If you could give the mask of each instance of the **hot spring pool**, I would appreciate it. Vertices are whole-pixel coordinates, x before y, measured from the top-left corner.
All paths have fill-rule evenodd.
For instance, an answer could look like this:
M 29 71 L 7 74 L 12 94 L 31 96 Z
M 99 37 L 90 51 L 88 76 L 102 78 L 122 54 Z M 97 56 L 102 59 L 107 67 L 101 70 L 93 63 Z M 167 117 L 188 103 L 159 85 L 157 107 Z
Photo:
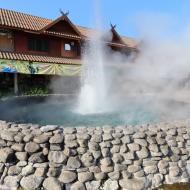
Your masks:
M 159 119 L 152 111 L 144 108 L 147 106 L 140 104 L 135 106 L 132 101 L 128 102 L 127 106 L 123 106 L 123 108 L 118 109 L 114 111 L 98 114 L 89 114 L 85 115 L 75 112 L 76 108 L 76 103 L 75 98 L 67 97 L 68 96 L 60 97 L 53 97 L 49 98 L 45 97 L 37 97 L 23 97 L 11 98 L 5 99 L 0 101 L 0 110 L 1 108 L 0 120 L 12 121 L 20 123 L 37 123 L 42 125 L 51 124 L 58 125 L 77 126 L 81 125 L 90 126 L 110 125 L 114 126 L 124 124 L 128 124 L 132 125 L 139 124 L 156 121 Z

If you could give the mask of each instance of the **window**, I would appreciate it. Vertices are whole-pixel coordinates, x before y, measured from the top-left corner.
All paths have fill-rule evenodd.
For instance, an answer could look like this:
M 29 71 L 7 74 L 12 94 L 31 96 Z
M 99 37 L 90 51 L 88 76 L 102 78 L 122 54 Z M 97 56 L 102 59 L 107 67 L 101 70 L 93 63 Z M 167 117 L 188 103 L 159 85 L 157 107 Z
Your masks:
M 0 50 L 3 51 L 12 51 L 14 50 L 13 37 L 11 32 L 3 30 L 0 30 Z
M 47 52 L 49 48 L 49 44 L 47 40 L 43 39 L 35 38 L 29 38 L 28 41 L 28 49 L 31 51 L 40 51 Z
M 64 47 L 65 51 L 71 51 L 71 45 L 67 43 L 63 45 L 65 46 Z

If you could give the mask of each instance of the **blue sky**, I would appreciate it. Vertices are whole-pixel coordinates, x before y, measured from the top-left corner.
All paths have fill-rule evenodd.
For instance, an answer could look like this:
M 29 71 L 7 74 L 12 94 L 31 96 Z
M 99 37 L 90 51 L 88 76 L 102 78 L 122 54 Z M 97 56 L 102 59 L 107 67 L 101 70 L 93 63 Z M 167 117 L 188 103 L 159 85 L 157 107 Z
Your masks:
M 50 18 L 54 19 L 60 15 L 59 10 L 60 8 L 64 11 L 70 10 L 69 18 L 76 24 L 84 26 L 92 26 L 94 22 L 93 18 L 94 6 L 94 2 L 99 2 L 99 7 L 101 11 L 101 22 L 104 27 L 109 27 L 110 23 L 117 24 L 117 30 L 120 34 L 137 37 L 138 35 L 138 26 L 144 23 L 148 23 L 147 26 L 152 24 L 152 28 L 158 24 L 162 24 L 166 20 L 172 22 L 172 26 L 170 29 L 173 33 L 177 32 L 180 28 L 184 28 L 190 21 L 190 0 L 0 0 L 0 7 L 10 9 L 27 13 L 34 15 Z M 145 25 L 144 27 L 145 31 L 146 29 Z M 164 24 L 167 25 L 167 22 Z

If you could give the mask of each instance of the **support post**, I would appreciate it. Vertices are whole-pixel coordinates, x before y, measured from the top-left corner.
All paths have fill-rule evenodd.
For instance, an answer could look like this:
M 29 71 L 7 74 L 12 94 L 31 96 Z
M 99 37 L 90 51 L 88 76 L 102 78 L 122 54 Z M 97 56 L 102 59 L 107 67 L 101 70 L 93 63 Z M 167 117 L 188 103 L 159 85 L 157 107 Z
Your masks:
M 18 95 L 18 74 L 16 73 L 14 73 L 14 94 L 17 95 Z

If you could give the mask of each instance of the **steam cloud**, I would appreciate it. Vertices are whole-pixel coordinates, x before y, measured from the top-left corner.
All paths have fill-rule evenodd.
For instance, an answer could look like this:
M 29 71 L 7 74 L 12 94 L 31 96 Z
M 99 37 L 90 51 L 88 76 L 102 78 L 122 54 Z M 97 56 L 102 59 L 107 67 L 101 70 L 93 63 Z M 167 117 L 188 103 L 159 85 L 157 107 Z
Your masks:
M 138 46 L 139 54 L 133 54 L 127 57 L 119 52 L 114 52 L 103 45 L 101 49 L 101 55 L 103 55 L 103 63 L 106 88 L 107 92 L 104 106 L 107 105 L 109 109 L 102 109 L 105 110 L 117 111 L 124 110 L 125 108 L 134 107 L 130 114 L 120 113 L 124 121 L 128 121 L 135 120 L 139 107 L 143 107 L 145 110 L 153 113 L 159 121 L 174 120 L 188 118 L 190 113 L 190 99 L 190 34 L 188 26 L 177 32 L 172 31 L 173 28 L 172 19 L 166 15 L 140 15 L 140 25 L 138 21 L 136 23 L 139 29 L 139 39 L 135 39 L 139 42 Z M 103 39 L 110 39 L 111 37 L 109 32 L 106 37 L 104 33 Z M 145 22 L 148 18 L 152 18 L 153 22 Z M 60 85 L 56 85 L 57 81 L 55 81 L 53 86 L 62 86 Z M 143 119 L 144 115 L 142 113 L 139 117 Z M 97 39 L 97 36 L 93 36 L 93 39 Z M 89 61 L 93 61 L 90 55 Z M 87 61 L 86 56 L 85 57 L 85 61 Z
M 107 54 L 108 59 L 107 61 L 107 75 L 109 78 L 110 84 L 110 93 L 115 102 L 115 106 L 121 105 L 128 106 L 128 100 L 132 101 L 133 105 L 143 105 L 146 109 L 155 113 L 160 120 L 182 119 L 189 117 L 190 89 L 190 35 L 188 25 L 179 32 L 172 31 L 173 25 L 171 19 L 165 15 L 158 15 L 154 14 L 148 16 L 149 20 L 153 18 L 153 23 L 146 23 L 143 26 L 142 22 L 138 25 L 140 36 L 138 48 L 139 52 L 135 59 L 131 59 L 133 56 L 126 58 L 118 53 L 112 54 L 111 53 Z M 145 20 L 147 19 L 147 15 L 143 16 L 141 15 L 139 20 Z

